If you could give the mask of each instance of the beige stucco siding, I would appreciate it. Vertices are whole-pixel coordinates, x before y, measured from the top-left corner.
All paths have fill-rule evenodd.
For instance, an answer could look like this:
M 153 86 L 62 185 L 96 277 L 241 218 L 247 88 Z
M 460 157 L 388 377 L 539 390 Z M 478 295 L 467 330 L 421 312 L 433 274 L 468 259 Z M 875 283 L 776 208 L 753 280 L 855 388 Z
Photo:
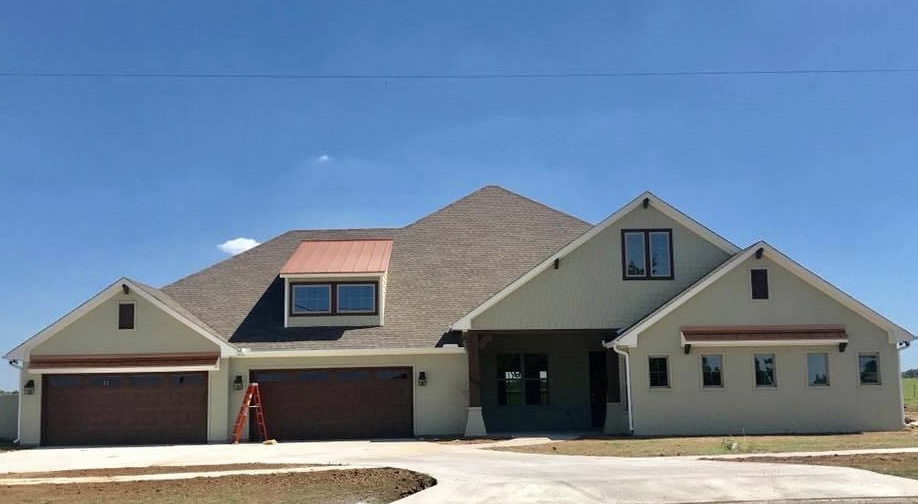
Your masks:
M 127 294 L 119 293 L 76 320 L 32 350 L 31 355 L 132 354 L 198 352 L 217 352 L 219 347 L 175 318 L 134 293 Z M 118 330 L 118 305 L 122 302 L 135 302 L 135 328 L 131 330 Z
M 450 434 L 462 434 L 465 428 L 468 400 L 468 366 L 466 353 L 450 352 L 438 355 L 352 356 L 320 357 L 236 358 L 231 359 L 227 381 L 229 398 L 225 421 L 230 430 L 242 400 L 243 392 L 229 390 L 230 384 L 236 375 L 241 375 L 247 385 L 250 370 L 393 366 L 413 368 L 414 430 L 416 436 Z M 417 376 L 420 371 L 426 371 L 427 385 L 422 387 L 417 385 Z
M 636 435 L 681 434 L 731 434 L 777 432 L 837 432 L 896 429 L 902 427 L 898 353 L 885 331 L 767 259 L 756 260 L 754 256 L 639 335 L 637 348 L 632 349 L 634 424 Z M 695 325 L 775 325 L 779 324 L 844 324 L 850 338 L 846 352 L 839 352 L 838 346 L 704 348 L 696 345 L 687 356 L 681 347 L 679 327 Z M 806 353 L 828 353 L 830 387 L 809 387 L 806 378 Z M 723 355 L 724 385 L 723 389 L 706 389 L 702 387 L 700 358 L 704 354 Z M 777 388 L 756 388 L 754 379 L 753 356 L 758 353 L 775 355 Z M 858 356 L 859 352 L 877 352 L 880 359 L 881 385 L 859 385 Z M 650 390 L 648 374 L 648 356 L 669 356 L 670 389 Z M 748 270 L 752 267 L 767 267 L 769 274 L 770 300 L 751 301 Z
M 549 268 L 473 320 L 472 329 L 560 329 L 583 328 L 617 328 L 626 327 L 650 312 L 727 259 L 728 254 L 652 207 L 645 209 L 639 207 L 560 260 L 560 269 Z M 644 229 L 649 228 L 673 229 L 674 280 L 622 280 L 621 231 L 625 229 Z

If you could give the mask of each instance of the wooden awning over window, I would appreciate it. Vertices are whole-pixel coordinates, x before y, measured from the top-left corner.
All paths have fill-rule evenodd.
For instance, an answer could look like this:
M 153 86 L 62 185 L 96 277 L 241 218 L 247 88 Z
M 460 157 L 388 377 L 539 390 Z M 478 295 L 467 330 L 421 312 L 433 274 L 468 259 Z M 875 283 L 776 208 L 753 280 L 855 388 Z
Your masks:
M 777 326 L 686 326 L 680 328 L 681 332 L 682 345 L 705 346 L 772 346 L 831 345 L 848 342 L 848 336 L 843 325 L 779 325 Z
M 219 353 L 204 352 L 186 353 L 126 354 L 82 355 L 37 355 L 31 356 L 28 366 L 29 371 L 35 373 L 92 373 L 115 372 L 205 371 L 219 370 Z

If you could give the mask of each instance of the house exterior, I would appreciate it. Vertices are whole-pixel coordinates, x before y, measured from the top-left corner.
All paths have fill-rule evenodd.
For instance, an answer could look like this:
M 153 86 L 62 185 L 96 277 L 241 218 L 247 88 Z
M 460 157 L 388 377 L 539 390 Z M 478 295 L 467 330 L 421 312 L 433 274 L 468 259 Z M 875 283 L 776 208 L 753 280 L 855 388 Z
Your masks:
M 648 192 L 639 196 L 595 226 L 495 186 L 487 186 L 403 228 L 292 231 L 159 289 L 124 277 L 3 356 L 21 368 L 18 440 L 23 444 L 62 445 L 227 442 L 248 383 L 259 383 L 269 435 L 280 440 L 392 437 L 570 430 L 643 435 L 862 431 L 899 429 L 903 422 L 898 352 L 915 337 L 761 241 L 741 249 Z

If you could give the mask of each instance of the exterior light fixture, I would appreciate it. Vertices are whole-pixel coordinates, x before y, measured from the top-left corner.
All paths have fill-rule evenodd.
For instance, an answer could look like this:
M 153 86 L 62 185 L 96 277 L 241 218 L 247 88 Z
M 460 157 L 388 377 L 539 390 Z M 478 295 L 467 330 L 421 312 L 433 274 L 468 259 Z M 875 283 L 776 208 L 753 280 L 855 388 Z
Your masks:
M 427 376 L 425 371 L 420 371 L 418 375 L 418 386 L 426 386 L 427 382 Z
M 34 395 L 35 389 L 35 387 L 34 380 L 30 379 L 25 384 L 23 388 L 23 391 L 24 395 Z
M 234 380 L 233 383 L 233 390 L 239 391 L 243 389 L 243 379 L 241 375 L 236 375 Z

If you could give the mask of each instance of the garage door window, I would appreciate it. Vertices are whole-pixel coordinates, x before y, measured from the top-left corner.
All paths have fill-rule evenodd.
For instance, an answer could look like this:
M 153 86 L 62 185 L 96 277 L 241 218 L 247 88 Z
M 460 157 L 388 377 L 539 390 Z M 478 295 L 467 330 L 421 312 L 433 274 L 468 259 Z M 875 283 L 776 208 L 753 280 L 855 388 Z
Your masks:
M 256 383 L 263 382 L 279 382 L 284 381 L 286 377 L 286 373 L 270 372 L 260 372 L 254 374 L 254 380 Z
M 328 373 L 325 371 L 307 371 L 305 372 L 299 372 L 295 374 L 294 379 L 297 381 L 324 381 L 328 380 Z
M 340 371 L 336 373 L 337 378 L 342 381 L 363 381 L 369 379 L 369 373 L 365 371 Z
M 89 384 L 91 387 L 102 388 L 113 388 L 120 387 L 121 383 L 121 378 L 117 377 L 94 377 L 89 380 Z
M 377 371 L 376 380 L 408 380 L 408 374 L 406 371 L 386 370 Z
M 174 377 L 175 383 L 179 385 L 199 385 L 204 383 L 204 379 L 203 375 L 198 374 L 196 375 L 178 375 Z
M 152 387 L 159 386 L 162 382 L 161 377 L 156 375 L 135 375 L 129 377 L 129 385 L 133 387 Z
M 63 375 L 65 376 L 48 376 L 48 385 L 57 388 L 75 388 L 83 385 L 83 381 L 81 377 Z

